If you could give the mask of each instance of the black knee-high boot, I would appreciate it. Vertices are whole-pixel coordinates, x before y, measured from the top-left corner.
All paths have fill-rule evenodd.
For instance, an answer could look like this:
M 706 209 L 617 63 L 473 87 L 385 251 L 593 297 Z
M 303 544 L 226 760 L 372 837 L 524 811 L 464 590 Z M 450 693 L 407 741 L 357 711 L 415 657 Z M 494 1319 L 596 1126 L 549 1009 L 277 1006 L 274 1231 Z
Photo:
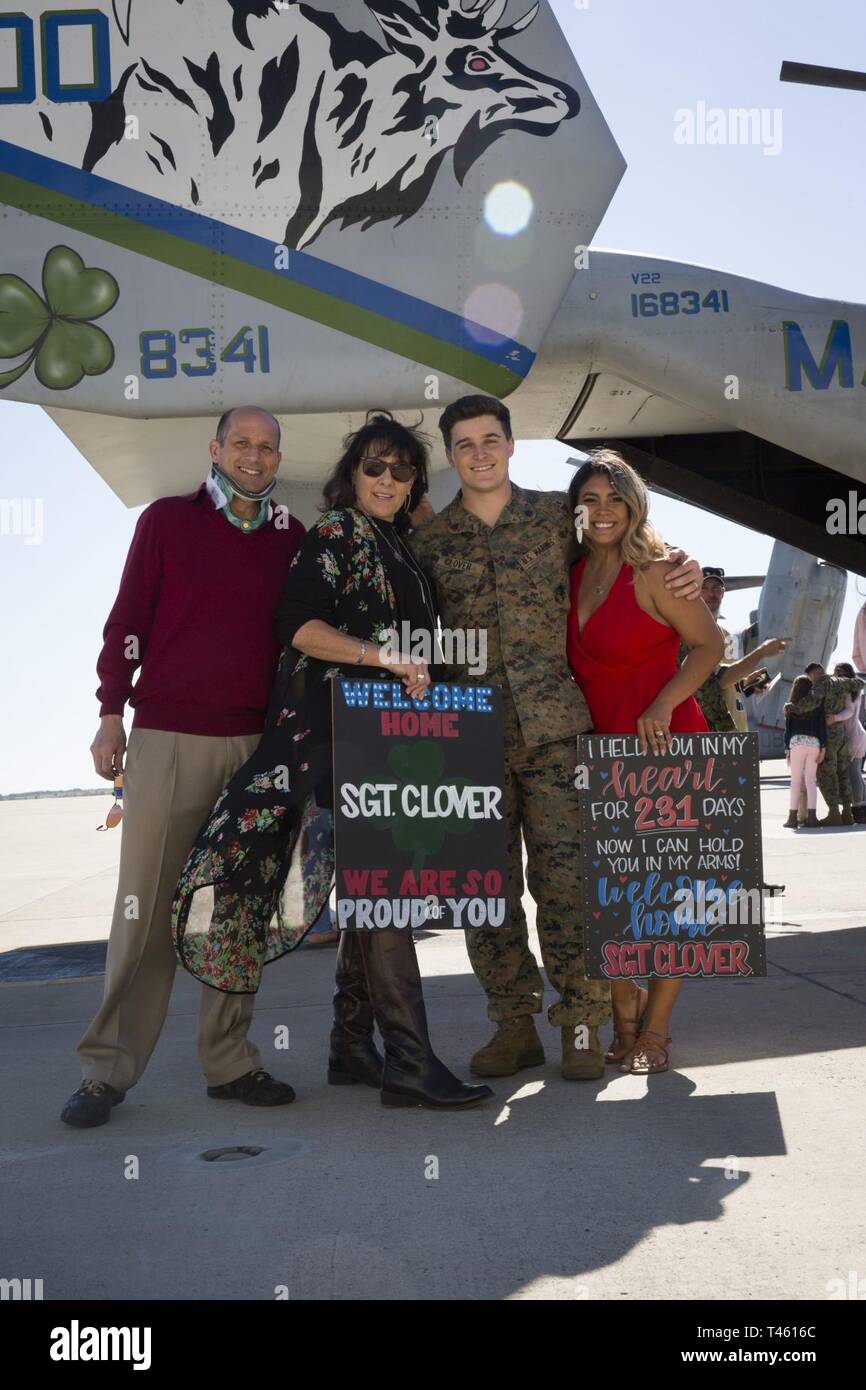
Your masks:
M 385 1058 L 381 1097 L 383 1104 L 391 1106 L 424 1106 L 430 1108 L 454 1108 L 475 1105 L 494 1094 L 487 1085 L 469 1085 L 456 1078 L 434 1054 L 430 1043 L 420 975 L 412 933 L 407 929 L 385 928 L 357 931 L 358 946 L 365 968 L 370 1001 L 384 1042 Z
M 358 941 L 359 932 L 346 930 L 342 932 L 337 957 L 334 1003 L 334 1022 L 331 1034 L 328 1070 L 328 1083 L 336 1085 L 347 1085 L 359 1082 L 376 1087 L 382 1086 L 384 1060 L 373 1041 L 374 1011 L 370 1001 L 365 970 Z

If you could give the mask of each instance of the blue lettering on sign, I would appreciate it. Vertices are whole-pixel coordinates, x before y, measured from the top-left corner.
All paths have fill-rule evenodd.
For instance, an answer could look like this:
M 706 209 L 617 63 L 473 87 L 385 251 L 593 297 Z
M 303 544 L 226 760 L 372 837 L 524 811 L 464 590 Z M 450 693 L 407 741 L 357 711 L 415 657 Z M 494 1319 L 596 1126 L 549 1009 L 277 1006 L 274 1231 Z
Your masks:
M 802 377 L 804 371 L 811 386 L 818 390 L 826 390 L 830 385 L 834 374 L 838 374 L 839 385 L 845 388 L 853 388 L 853 357 L 849 323 L 843 320 L 833 320 L 819 365 L 816 361 L 799 325 L 793 321 L 783 321 L 785 360 L 785 380 L 786 390 L 797 392 L 802 390 Z
M 51 102 L 98 102 L 107 99 L 111 93 L 110 31 L 107 17 L 98 9 L 74 11 L 47 11 L 41 16 L 40 25 L 43 93 Z M 15 34 L 17 79 L 15 86 L 0 89 L 0 104 L 29 104 L 36 100 L 36 66 L 34 32 L 34 22 L 30 17 L 16 13 L 0 15 L 0 32 L 11 29 Z M 62 79 L 60 49 L 61 30 L 75 27 L 89 27 L 92 32 L 93 77 L 90 83 L 64 83 Z

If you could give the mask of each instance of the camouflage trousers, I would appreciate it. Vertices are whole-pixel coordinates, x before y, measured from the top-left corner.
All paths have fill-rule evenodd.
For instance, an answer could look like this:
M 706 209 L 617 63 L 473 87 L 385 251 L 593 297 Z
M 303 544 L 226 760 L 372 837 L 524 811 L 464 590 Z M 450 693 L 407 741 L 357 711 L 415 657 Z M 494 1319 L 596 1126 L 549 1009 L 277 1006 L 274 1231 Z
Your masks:
M 828 724 L 826 752 L 824 760 L 817 767 L 817 781 L 819 789 L 828 805 L 835 805 L 852 802 L 852 790 L 849 775 L 850 758 L 845 723 Z
M 558 996 L 547 1012 L 553 1026 L 583 1023 L 594 1027 L 610 1017 L 609 984 L 583 978 L 583 931 L 581 908 L 578 795 L 574 786 L 575 740 L 558 741 L 535 748 L 525 748 L 519 735 L 511 739 L 506 725 L 505 804 L 509 842 L 508 914 L 505 925 L 495 930 L 471 929 L 465 933 L 472 968 L 488 996 L 488 1015 L 495 1023 L 542 1011 L 543 981 L 536 961 L 528 946 L 526 917 L 521 902 L 524 886 L 521 831 L 526 844 L 528 889 L 537 906 L 537 928 L 545 971 Z

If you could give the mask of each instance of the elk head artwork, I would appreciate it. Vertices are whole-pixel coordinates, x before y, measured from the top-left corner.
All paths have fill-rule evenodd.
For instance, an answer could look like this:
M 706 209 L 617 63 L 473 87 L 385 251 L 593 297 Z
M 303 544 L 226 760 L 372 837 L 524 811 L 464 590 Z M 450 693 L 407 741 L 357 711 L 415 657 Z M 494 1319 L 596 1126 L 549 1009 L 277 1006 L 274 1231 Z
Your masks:
M 538 2 L 512 23 L 502 23 L 509 0 L 354 0 L 328 9 L 288 0 L 209 0 L 207 26 L 192 0 L 111 0 L 115 26 L 114 53 L 121 56 L 111 97 L 94 105 L 85 148 L 75 157 L 82 167 L 172 203 L 221 214 L 206 189 L 230 190 L 232 202 L 248 210 L 258 231 L 297 249 L 309 246 L 330 223 L 368 227 L 388 219 L 402 224 L 424 205 L 443 161 L 450 155 L 459 182 L 487 147 L 511 130 L 546 138 L 580 111 L 576 91 L 521 62 L 514 51 L 540 11 Z M 347 27 L 349 14 L 364 9 L 376 22 L 376 33 Z M 124 139 L 128 114 L 138 114 L 140 139 Z

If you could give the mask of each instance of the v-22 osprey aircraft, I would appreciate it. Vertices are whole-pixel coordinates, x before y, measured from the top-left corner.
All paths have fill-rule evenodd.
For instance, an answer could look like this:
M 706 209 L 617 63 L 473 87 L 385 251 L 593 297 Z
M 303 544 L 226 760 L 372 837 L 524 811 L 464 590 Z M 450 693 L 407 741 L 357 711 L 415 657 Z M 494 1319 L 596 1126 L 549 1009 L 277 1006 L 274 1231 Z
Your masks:
M 825 659 L 834 645 L 847 569 L 866 575 L 866 548 L 859 534 L 827 532 L 827 503 L 863 485 L 866 414 L 866 307 L 818 299 L 706 267 L 594 248 L 591 241 L 627 167 L 547 0 L 95 0 L 19 0 L 0 14 L 0 193 L 4 222 L 0 268 L 0 397 L 40 404 L 124 502 L 131 506 L 194 487 L 202 475 L 202 422 L 241 400 L 276 412 L 287 434 L 281 498 L 308 521 L 342 435 L 374 404 L 423 416 L 432 433 L 444 402 L 474 390 L 509 398 L 517 438 L 559 440 L 580 450 L 605 441 L 621 449 L 652 486 L 774 536 L 779 541 L 748 645 L 779 632 L 796 636 L 759 718 L 763 752 L 778 752 L 784 694 L 804 659 Z M 434 503 L 449 495 L 443 454 L 435 452 Z

